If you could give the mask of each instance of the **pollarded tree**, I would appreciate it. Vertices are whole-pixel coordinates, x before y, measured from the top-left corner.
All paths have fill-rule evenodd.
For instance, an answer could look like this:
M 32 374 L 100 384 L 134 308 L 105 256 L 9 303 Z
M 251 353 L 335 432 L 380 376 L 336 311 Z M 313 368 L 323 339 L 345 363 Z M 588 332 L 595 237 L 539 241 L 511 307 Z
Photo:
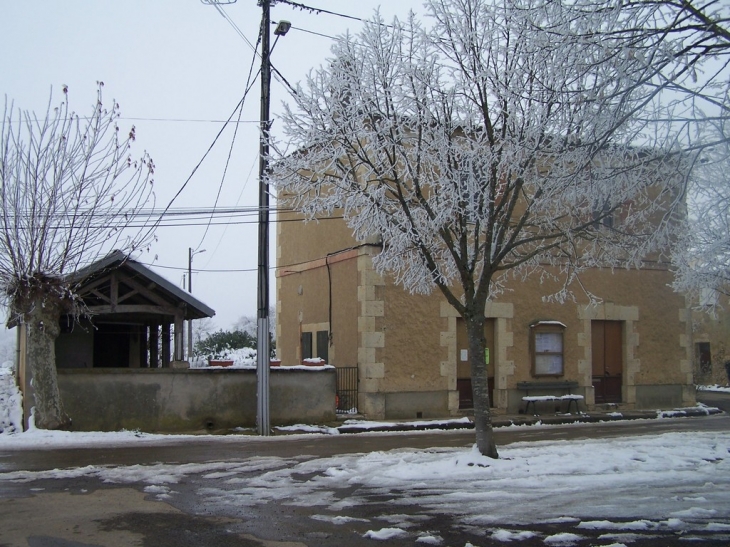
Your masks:
M 375 267 L 412 292 L 427 293 L 436 287 L 465 320 L 469 341 L 477 446 L 482 454 L 497 458 L 489 411 L 484 332 L 486 302 L 503 291 L 509 276 L 539 275 L 563 281 L 561 291 L 544 296 L 560 299 L 570 296 L 569 286 L 583 269 L 594 266 L 639 265 L 645 256 L 664 247 L 670 238 L 672 209 L 681 202 L 677 176 L 682 157 L 647 141 L 633 115 L 651 100 L 653 89 L 633 85 L 655 71 L 617 41 L 590 39 L 590 30 L 611 24 L 612 11 L 590 18 L 576 17 L 559 2 L 463 0 L 432 0 L 427 4 L 434 24 L 427 30 L 413 18 L 387 25 L 377 18 L 357 37 L 342 37 L 334 47 L 330 65 L 313 73 L 295 98 L 296 108 L 287 110 L 285 126 L 296 152 L 281 151 L 273 177 L 283 197 L 309 218 L 342 213 L 358 241 L 379 236 L 383 249 L 374 259 Z
M 33 377 L 36 426 L 50 429 L 62 427 L 69 421 L 63 411 L 57 384 L 54 343 L 59 333 L 61 314 L 81 315 L 85 312 L 67 275 L 114 250 L 133 253 L 150 240 L 150 229 L 131 227 L 144 225 L 146 219 L 139 216 L 152 197 L 153 163 L 147 152 L 137 159 L 130 154 L 135 135 L 134 127 L 124 134 L 118 126 L 119 106 L 115 102 L 108 109 L 102 102 L 102 83 L 98 84 L 97 101 L 87 118 L 69 110 L 66 86 L 61 103 L 53 108 L 50 101 L 45 116 L 38 118 L 33 112 L 16 110 L 6 101 L 0 134 L 0 194 L 2 198 L 0 217 L 0 293 L 9 311 L 9 325 L 25 324 L 27 331 L 27 361 Z

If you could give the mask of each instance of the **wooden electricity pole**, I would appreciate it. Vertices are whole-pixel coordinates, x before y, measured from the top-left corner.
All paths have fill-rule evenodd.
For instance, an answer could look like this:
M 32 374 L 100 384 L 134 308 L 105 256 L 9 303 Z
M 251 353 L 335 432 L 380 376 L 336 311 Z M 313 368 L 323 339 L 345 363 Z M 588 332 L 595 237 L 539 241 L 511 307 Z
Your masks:
M 270 360 L 269 294 L 269 195 L 268 172 L 270 116 L 270 80 L 271 76 L 270 57 L 270 0 L 259 0 L 259 4 L 262 8 L 262 57 L 261 80 L 260 143 L 259 180 L 258 247 L 257 323 L 257 430 L 259 435 L 266 436 L 270 434 L 269 394 Z

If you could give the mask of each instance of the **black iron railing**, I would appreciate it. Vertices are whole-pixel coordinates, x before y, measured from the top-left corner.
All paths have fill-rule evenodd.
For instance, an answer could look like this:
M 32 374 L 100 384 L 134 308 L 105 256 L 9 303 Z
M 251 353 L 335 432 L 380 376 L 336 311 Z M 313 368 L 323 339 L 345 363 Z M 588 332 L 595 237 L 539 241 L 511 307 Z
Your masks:
M 357 414 L 358 387 L 358 367 L 336 367 L 337 385 L 337 414 Z

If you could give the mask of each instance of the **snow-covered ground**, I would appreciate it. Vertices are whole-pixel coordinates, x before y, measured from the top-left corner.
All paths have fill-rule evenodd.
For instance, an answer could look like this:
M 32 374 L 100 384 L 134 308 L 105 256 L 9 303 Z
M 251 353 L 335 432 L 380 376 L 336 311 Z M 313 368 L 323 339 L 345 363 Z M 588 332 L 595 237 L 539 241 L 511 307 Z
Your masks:
M 730 432 L 685 432 L 594 440 L 546 441 L 514 444 L 500 447 L 501 460 L 490 460 L 469 449 L 400 450 L 320 458 L 302 456 L 295 458 L 260 457 L 239 461 L 217 461 L 195 464 L 159 464 L 109 467 L 103 465 L 35 472 L 23 471 L 0 473 L 0 480 L 21 483 L 76 477 L 94 478 L 110 484 L 134 484 L 161 501 L 174 499 L 182 483 L 195 485 L 197 497 L 210 513 L 224 515 L 236 508 L 258 506 L 268 502 L 309 509 L 312 518 L 336 526 L 357 521 L 366 528 L 363 536 L 374 539 L 403 538 L 422 544 L 443 544 L 439 536 L 420 526 L 433 515 L 453 515 L 459 528 L 504 542 L 517 542 L 541 534 L 529 528 L 548 522 L 568 522 L 574 534 L 543 538 L 546 544 L 569 545 L 579 539 L 581 531 L 598 530 L 616 546 L 631 544 L 632 535 L 658 533 L 710 534 L 730 544 Z M 6 434 L 0 435 L 0 450 L 50 449 L 68 446 L 128 446 L 132 443 L 163 444 L 185 440 L 184 436 L 150 435 L 137 432 L 77 433 L 31 430 L 24 433 L 9 433 L 17 419 L 18 396 L 6 370 L 0 369 L 0 398 L 9 402 L 0 411 Z M 361 520 L 356 510 L 374 496 L 392 500 L 388 519 Z M 247 442 L 245 437 L 190 437 L 201 443 Z M 266 442 L 287 443 L 292 437 L 269 437 Z
M 267 502 L 313 510 L 311 517 L 337 526 L 359 519 L 357 510 L 375 496 L 391 500 L 391 522 L 367 521 L 368 535 L 374 539 L 409 537 L 421 543 L 440 544 L 437 536 L 418 526 L 433 515 L 453 514 L 460 529 L 506 541 L 529 538 L 529 526 L 549 522 L 570 523 L 578 538 L 581 530 L 600 530 L 619 539 L 616 545 L 628 544 L 633 533 L 713 533 L 713 537 L 730 540 L 730 433 L 695 432 L 595 440 L 526 442 L 500 447 L 501 460 L 484 458 L 473 449 L 398 450 L 321 458 L 302 456 L 295 458 L 259 457 L 237 462 L 224 461 L 195 464 L 160 464 L 112 467 L 96 466 L 35 472 L 23 471 L 0 473 L 0 481 L 28 483 L 40 480 L 87 477 L 114 484 L 134 484 L 163 502 L 177 495 L 176 485 L 194 483 L 199 500 L 210 514 L 224 515 L 236 508 L 260 506 Z M 127 434 L 129 441 L 150 442 L 154 436 Z M 286 437 L 278 437 L 270 442 L 288 442 Z M 570 538 L 563 536 L 563 544 L 570 545 Z M 3 448 L 8 439 L 0 439 Z

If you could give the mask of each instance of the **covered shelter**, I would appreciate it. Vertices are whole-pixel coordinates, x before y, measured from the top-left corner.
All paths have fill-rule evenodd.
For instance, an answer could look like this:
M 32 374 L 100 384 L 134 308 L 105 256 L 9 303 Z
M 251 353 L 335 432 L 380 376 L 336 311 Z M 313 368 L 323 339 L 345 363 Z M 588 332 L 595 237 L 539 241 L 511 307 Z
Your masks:
M 72 274 L 69 279 L 75 287 L 75 292 L 84 304 L 86 317 L 77 322 L 72 316 L 62 317 L 61 332 L 56 342 L 56 368 L 166 368 L 184 360 L 184 344 L 183 327 L 184 321 L 212 317 L 216 312 L 191 295 L 120 251 L 115 251 L 104 258 Z
M 120 252 L 113 252 L 104 258 L 68 276 L 73 292 L 81 303 L 82 317 L 61 317 L 61 331 L 55 343 L 59 390 L 64 409 L 76 431 L 110 431 L 136 429 L 147 432 L 225 432 L 237 427 L 250 427 L 256 424 L 256 369 L 214 367 L 190 368 L 184 357 L 183 321 L 212 317 L 215 311 L 140 263 Z M 271 379 L 272 421 L 281 425 L 306 422 L 326 423 L 335 420 L 335 370 L 331 367 L 276 367 Z M 24 427 L 28 427 L 34 398 L 27 356 L 25 325 L 19 324 L 18 381 L 23 393 Z

